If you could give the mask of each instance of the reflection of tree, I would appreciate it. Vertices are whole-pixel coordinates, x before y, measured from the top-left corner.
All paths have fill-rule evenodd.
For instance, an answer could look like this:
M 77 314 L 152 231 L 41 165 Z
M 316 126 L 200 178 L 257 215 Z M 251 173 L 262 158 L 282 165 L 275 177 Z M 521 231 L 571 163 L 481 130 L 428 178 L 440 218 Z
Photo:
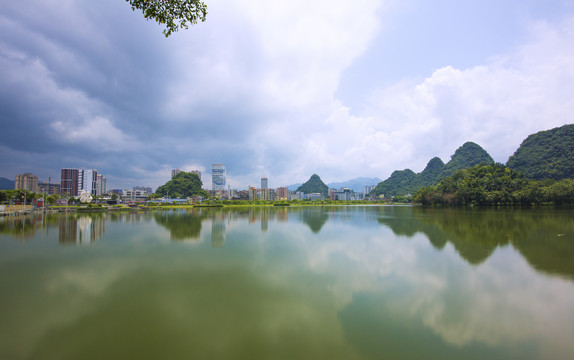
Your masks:
M 484 262 L 498 247 L 511 244 L 521 253 L 534 268 L 548 273 L 567 276 L 574 279 L 574 264 L 571 260 L 574 256 L 574 215 L 571 210 L 537 209 L 442 209 L 413 207 L 409 208 L 391 207 L 382 207 L 379 211 L 379 222 L 388 226 L 398 235 L 412 236 L 417 232 L 424 233 L 435 248 L 442 248 L 447 242 L 451 243 L 462 258 L 474 265 Z
M 154 213 L 155 222 L 170 231 L 171 239 L 176 240 L 196 239 L 199 238 L 201 230 L 201 223 L 207 216 L 204 212 L 193 209 L 194 210 L 178 211 L 162 211 Z

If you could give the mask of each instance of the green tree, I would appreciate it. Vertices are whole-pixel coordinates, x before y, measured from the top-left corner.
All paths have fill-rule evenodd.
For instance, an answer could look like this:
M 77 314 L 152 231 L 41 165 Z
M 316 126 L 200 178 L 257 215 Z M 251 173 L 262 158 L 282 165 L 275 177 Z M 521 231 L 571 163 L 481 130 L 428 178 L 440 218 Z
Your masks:
M 188 29 L 188 24 L 196 24 L 198 20 L 205 21 L 207 13 L 207 7 L 202 1 L 196 0 L 126 0 L 131 6 L 133 10 L 141 10 L 146 19 L 152 19 L 161 24 L 165 24 L 166 27 L 163 32 L 166 37 L 182 28 Z

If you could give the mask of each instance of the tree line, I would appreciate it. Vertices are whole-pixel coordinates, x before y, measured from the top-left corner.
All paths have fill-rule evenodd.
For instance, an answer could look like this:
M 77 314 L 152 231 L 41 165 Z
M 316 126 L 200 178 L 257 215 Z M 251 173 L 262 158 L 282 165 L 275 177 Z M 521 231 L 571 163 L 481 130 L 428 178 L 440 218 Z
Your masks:
M 570 179 L 556 180 L 528 180 L 523 173 L 513 170 L 502 164 L 493 164 L 491 165 L 477 165 L 471 168 L 455 171 L 451 176 L 444 179 L 434 186 L 427 186 L 420 189 L 413 195 L 413 202 L 426 205 L 463 206 L 473 205 L 482 206 L 511 205 L 538 205 L 543 204 L 566 205 L 574 205 L 574 180 Z

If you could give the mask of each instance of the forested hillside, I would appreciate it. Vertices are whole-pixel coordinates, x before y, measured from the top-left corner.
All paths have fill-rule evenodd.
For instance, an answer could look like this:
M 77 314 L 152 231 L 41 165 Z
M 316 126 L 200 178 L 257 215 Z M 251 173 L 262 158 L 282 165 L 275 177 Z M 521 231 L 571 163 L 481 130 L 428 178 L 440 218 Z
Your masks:
M 574 125 L 572 124 L 545 131 L 538 132 L 527 137 L 522 143 L 515 153 L 508 159 L 507 166 L 514 170 L 523 172 L 527 178 L 539 180 L 546 179 L 551 179 L 558 180 L 567 178 L 574 179 Z
M 467 142 L 457 149 L 447 164 L 444 164 L 440 158 L 436 157 L 430 160 L 425 168 L 422 172 L 417 174 L 409 169 L 398 171 L 394 171 L 388 179 L 380 182 L 372 192 L 376 195 L 383 195 L 387 197 L 410 194 L 424 186 L 436 185 L 440 180 L 449 176 L 455 171 L 472 167 L 481 164 L 493 164 L 494 160 L 482 147 L 472 142 Z
M 316 193 L 320 193 L 326 196 L 330 195 L 329 194 L 329 190 L 328 186 L 324 183 L 318 175 L 313 174 L 309 180 L 296 189 L 296 192 L 302 192 L 306 194 Z

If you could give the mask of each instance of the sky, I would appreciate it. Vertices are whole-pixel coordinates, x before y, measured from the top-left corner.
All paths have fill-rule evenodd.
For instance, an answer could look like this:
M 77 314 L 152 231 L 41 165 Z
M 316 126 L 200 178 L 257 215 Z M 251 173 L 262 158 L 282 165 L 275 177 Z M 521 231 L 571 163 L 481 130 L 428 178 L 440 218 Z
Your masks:
M 528 135 L 574 122 L 574 0 L 359 0 L 352 2 L 337 0 L 207 0 L 208 20 L 165 38 L 160 25 L 145 19 L 124 0 L 0 0 L 0 177 L 11 178 L 28 171 L 45 181 L 59 182 L 60 168 L 95 168 L 108 179 L 108 188 L 157 187 L 170 179 L 171 169 L 200 170 L 205 188 L 211 188 L 211 164 L 222 163 L 226 165 L 228 186 L 239 189 L 259 185 L 261 176 L 268 176 L 270 188 L 304 182 L 317 173 L 326 183 L 362 177 L 388 178 L 394 170 L 422 171 L 429 160 L 438 155 L 445 163 L 464 142 L 472 141 L 483 147 L 498 162 L 505 163 Z

